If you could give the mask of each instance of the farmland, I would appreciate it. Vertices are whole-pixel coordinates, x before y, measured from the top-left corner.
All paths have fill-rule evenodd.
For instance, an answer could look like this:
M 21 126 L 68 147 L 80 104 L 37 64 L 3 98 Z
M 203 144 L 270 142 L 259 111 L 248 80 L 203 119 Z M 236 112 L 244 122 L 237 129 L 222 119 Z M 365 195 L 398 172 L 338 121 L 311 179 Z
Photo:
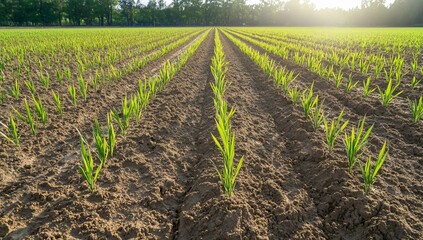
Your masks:
M 423 31 L 419 29 L 267 28 L 210 28 L 12 29 L 0 31 L 0 224 L 0 238 L 9 239 L 358 239 L 423 239 Z

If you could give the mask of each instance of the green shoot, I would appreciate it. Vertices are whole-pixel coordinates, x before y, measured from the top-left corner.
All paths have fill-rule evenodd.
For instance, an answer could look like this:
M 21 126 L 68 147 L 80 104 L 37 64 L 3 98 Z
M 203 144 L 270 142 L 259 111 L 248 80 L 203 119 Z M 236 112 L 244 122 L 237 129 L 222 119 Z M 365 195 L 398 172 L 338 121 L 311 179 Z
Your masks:
M 68 91 L 70 95 L 72 104 L 76 107 L 77 105 L 77 100 L 76 89 L 74 85 L 70 85 L 68 88 Z
M 392 80 L 393 79 L 390 79 L 386 88 L 383 92 L 379 86 L 377 86 L 377 87 L 381 97 L 382 105 L 386 107 L 387 107 L 392 100 L 396 97 L 402 93 L 402 91 L 400 91 L 395 94 L 394 93 L 399 86 L 400 84 L 400 82 L 399 82 L 394 86 L 393 87 Z
M 114 128 L 112 119 L 113 119 L 112 115 L 114 114 L 112 112 L 107 115 L 107 120 L 108 136 L 108 140 L 109 152 L 110 156 L 113 156 L 115 147 L 116 145 L 116 134 Z
M 412 118 L 413 122 L 417 123 L 421 118 L 422 120 L 423 114 L 423 96 L 421 96 L 418 100 L 412 101 L 409 100 L 409 104 L 410 110 L 412 114 Z
M 57 94 L 52 90 L 53 99 L 55 103 L 56 107 L 56 109 L 59 115 L 61 116 L 62 114 L 62 110 L 60 96 Z
M 299 95 L 300 92 L 297 86 L 296 86 L 292 88 L 288 91 L 288 93 L 294 105 L 298 104 L 297 103 L 297 102 Z
M 369 156 L 364 166 L 363 167 L 360 163 L 360 167 L 362 174 L 364 182 L 364 186 L 365 194 L 367 195 L 370 191 L 375 182 L 377 174 L 388 156 L 387 142 L 385 141 L 379 153 L 377 158 L 376 163 L 373 169 L 371 169 L 371 164 L 372 160 L 371 156 Z
M 33 135 L 37 134 L 36 133 L 36 123 L 33 118 L 31 112 L 29 105 L 26 99 L 24 99 L 26 111 L 27 114 L 26 121 L 28 124 L 30 128 Z
M 8 129 L 8 133 L 10 134 L 10 137 L 6 134 L 0 131 L 0 135 L 8 141 L 16 145 L 17 146 L 19 146 L 19 136 L 17 131 L 17 127 L 12 115 L 10 115 L 9 120 L 9 126 L 7 126 L 1 122 L 0 123 L 2 126 Z
M 350 73 L 346 86 L 346 91 L 347 93 L 351 92 L 351 91 L 358 83 L 358 81 L 357 81 L 353 83 L 352 75 Z
M 88 100 L 87 99 L 88 84 L 88 82 L 86 82 L 82 76 L 79 76 L 78 79 L 79 88 L 81 96 L 82 96 L 84 101 Z
M 120 129 L 123 136 L 126 134 L 126 131 L 129 126 L 130 120 L 131 115 L 133 110 L 133 106 L 130 101 L 129 103 L 126 96 L 122 102 L 122 120 L 121 118 L 118 113 L 118 112 L 114 110 L 113 113 L 113 117 L 118 125 Z
M 96 182 L 100 172 L 105 162 L 100 160 L 100 161 L 99 165 L 94 170 L 94 160 L 92 156 L 91 150 L 87 141 L 83 138 L 82 134 L 81 134 L 78 129 L 78 132 L 80 136 L 81 154 L 83 166 L 78 166 L 79 171 L 84 178 L 88 185 L 91 192 L 93 192 L 94 191 Z
M 36 90 L 35 87 L 34 82 L 32 81 L 24 81 L 24 83 L 28 90 L 30 91 L 31 95 L 35 95 Z
M 359 122 L 357 128 L 357 132 L 354 127 L 352 129 L 350 134 L 345 134 L 345 136 L 344 143 L 346 148 L 348 161 L 349 173 L 351 173 L 353 168 L 356 163 L 359 156 L 361 150 L 365 145 L 367 142 L 368 137 L 369 137 L 374 126 L 373 124 L 365 133 L 364 128 L 364 126 L 366 117 L 365 117 L 360 121 Z
M 96 118 L 94 125 L 93 135 L 94 135 L 95 144 L 97 151 L 97 155 L 101 162 L 106 162 L 109 152 L 109 147 L 107 139 L 102 137 L 101 129 L 99 125 L 98 121 Z
M 306 118 L 309 118 L 309 115 L 312 108 L 317 105 L 318 101 L 318 96 L 315 97 L 313 101 L 313 94 L 314 82 L 313 82 L 310 87 L 310 89 L 306 89 L 302 92 L 301 101 L 302 106 L 305 114 Z
M 348 124 L 349 120 L 345 121 L 342 125 L 342 120 L 344 112 L 344 110 L 342 110 L 336 120 L 336 122 L 334 118 L 329 124 L 325 117 L 323 120 L 324 122 L 324 127 L 326 136 L 326 140 L 328 145 L 329 151 L 333 151 L 334 146 L 337 138 L 346 127 Z
M 363 81 L 363 89 L 364 97 L 367 97 L 376 90 L 376 88 L 370 89 L 370 87 L 371 77 L 369 76 L 366 81 Z
M 17 80 L 16 79 L 13 85 L 12 83 L 11 91 L 10 91 L 12 96 L 17 100 L 19 100 L 20 90 L 20 88 Z
M 322 102 L 319 106 L 318 102 L 316 105 L 310 113 L 310 119 L 312 123 L 314 130 L 317 131 L 323 122 L 324 121 L 323 104 L 324 101 L 322 101 Z
M 215 165 L 216 170 L 223 185 L 225 193 L 230 197 L 231 197 L 235 187 L 236 183 L 236 179 L 239 172 L 243 163 L 244 156 L 241 158 L 235 168 L 234 164 L 235 150 L 235 136 L 231 131 L 230 119 L 234 114 L 236 110 L 232 109 L 228 112 L 227 105 L 223 100 L 219 103 L 216 102 L 219 100 L 215 101 L 215 105 L 218 109 L 217 108 L 216 123 L 217 128 L 220 138 L 220 142 L 212 133 L 212 137 L 223 158 L 223 167 L 220 172 Z
M 414 89 L 418 86 L 417 85 L 422 81 L 420 80 L 418 80 L 416 76 L 413 76 L 411 84 L 411 88 Z
M 42 104 L 42 102 L 39 96 L 38 97 L 38 101 L 33 95 L 33 101 L 35 106 L 36 112 L 38 116 L 41 120 L 44 126 L 45 125 L 47 121 L 47 114 Z

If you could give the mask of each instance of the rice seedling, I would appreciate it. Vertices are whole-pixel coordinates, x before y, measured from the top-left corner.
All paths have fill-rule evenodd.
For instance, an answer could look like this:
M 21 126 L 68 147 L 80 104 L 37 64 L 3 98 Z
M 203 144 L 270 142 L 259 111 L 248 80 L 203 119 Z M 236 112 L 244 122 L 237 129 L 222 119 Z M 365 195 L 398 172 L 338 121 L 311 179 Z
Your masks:
M 122 102 L 122 118 L 120 117 L 118 112 L 115 110 L 113 110 L 113 117 L 118 125 L 120 129 L 123 136 L 126 134 L 126 130 L 128 129 L 130 121 L 130 118 L 132 114 L 133 108 L 133 106 L 130 101 L 127 100 L 127 97 L 125 97 Z
M 108 140 L 102 136 L 101 129 L 99 123 L 97 119 L 95 119 L 93 133 L 95 144 L 96 149 L 97 151 L 97 155 L 100 161 L 105 163 L 108 157 L 109 151 L 109 147 Z
M 140 80 L 138 83 L 138 90 L 137 95 L 139 100 L 139 104 L 140 104 L 142 110 L 145 110 L 149 101 L 150 97 L 150 93 L 151 94 L 148 88 L 147 89 L 148 84 L 147 84 L 144 79 L 144 82 Z
M 358 83 L 358 81 L 357 81 L 353 83 L 352 74 L 350 74 L 348 78 L 348 80 L 346 84 L 346 91 L 347 93 L 351 92 L 351 91 Z
M 333 72 L 334 81 L 335 79 L 335 84 L 336 88 L 339 88 L 341 84 L 343 79 L 343 75 L 342 70 L 339 70 L 337 74 L 335 75 Z
M 137 123 L 139 122 L 142 116 L 143 111 L 142 104 L 141 105 L 140 100 L 136 94 L 135 97 L 134 95 L 130 101 L 130 105 L 132 106 L 132 113 L 134 117 L 135 118 Z
M 46 111 L 43 106 L 42 102 L 39 96 L 38 95 L 38 100 L 37 100 L 34 95 L 32 98 L 34 103 L 35 109 L 38 116 L 43 124 L 44 125 L 46 124 L 47 120 L 47 115 Z
M 19 100 L 20 92 L 20 88 L 18 82 L 18 80 L 15 80 L 14 84 L 12 84 L 12 86 L 10 90 L 12 96 L 17 100 Z
M 88 100 L 87 99 L 88 84 L 88 81 L 87 83 L 81 74 L 77 79 L 78 79 L 79 88 L 81 96 L 82 96 L 84 101 Z
M 4 123 L 0 122 L 0 125 L 7 129 L 8 134 L 10 134 L 10 137 L 6 134 L 1 131 L 0 130 L 0 135 L 9 142 L 14 144 L 17 146 L 19 146 L 19 137 L 17 129 L 17 126 L 12 115 L 10 115 L 9 118 L 9 126 L 6 126 Z
M 26 116 L 25 116 L 18 111 L 17 109 L 13 108 L 18 118 L 22 121 L 28 124 L 33 135 L 36 135 L 36 132 L 37 128 L 36 123 L 31 113 L 31 110 L 29 105 L 26 99 L 24 99 L 25 108 L 26 112 Z
M 357 127 L 357 131 L 354 126 L 349 134 L 345 133 L 345 137 L 344 142 L 346 148 L 348 163 L 348 167 L 349 173 L 351 173 L 353 168 L 357 161 L 361 152 L 360 152 L 367 142 L 368 137 L 369 137 L 374 126 L 373 124 L 367 131 L 364 131 L 364 127 L 366 118 L 365 116 L 358 124 Z
M 310 89 L 307 89 L 303 90 L 301 97 L 301 102 L 305 115 L 306 118 L 309 118 L 309 116 L 311 109 L 317 105 L 318 101 L 318 96 L 315 97 L 313 101 L 313 94 L 314 82 L 313 82 L 310 87 Z
M 63 111 L 62 110 L 61 102 L 60 97 L 59 95 L 54 92 L 54 90 L 52 90 L 52 94 L 54 102 L 55 102 L 57 113 L 61 116 Z
M 0 104 L 4 103 L 5 99 L 5 93 L 4 95 L 3 90 L 1 86 L 0 87 Z
M 30 81 L 24 81 L 24 83 L 27 88 L 30 92 L 32 96 L 35 95 L 36 91 L 34 83 L 32 80 L 28 80 Z
M 367 97 L 376 90 L 376 88 L 370 89 L 371 77 L 369 76 L 366 81 L 363 81 L 363 89 L 364 97 Z
M 326 136 L 326 140 L 330 152 L 333 151 L 334 146 L 337 138 L 347 126 L 349 122 L 349 120 L 348 120 L 343 123 L 342 122 L 344 111 L 343 109 L 338 116 L 336 120 L 334 119 L 329 123 L 326 118 L 323 118 L 324 127 Z
M 288 92 L 292 102 L 293 102 L 294 105 L 297 105 L 297 101 L 300 93 L 300 91 L 297 86 L 295 86 L 288 91 L 290 92 Z
M 40 77 L 40 82 L 42 83 L 46 90 L 49 90 L 47 89 L 51 86 L 50 85 L 51 82 L 50 77 L 48 73 L 45 75 L 41 74 Z
M 68 81 L 71 81 L 72 77 L 70 68 L 67 68 L 65 72 L 66 73 L 66 77 Z
M 215 100 L 215 105 L 217 113 L 216 118 L 216 125 L 220 139 L 220 142 L 212 133 L 212 137 L 223 158 L 223 167 L 219 171 L 215 164 L 215 167 L 226 194 L 231 197 L 236 185 L 236 179 L 238 175 L 243 163 L 244 157 L 241 157 L 238 163 L 235 168 L 234 160 L 235 154 L 235 134 L 231 132 L 231 127 L 230 120 L 235 113 L 235 110 L 232 108 L 228 113 L 228 108 L 226 102 L 222 100 Z
M 77 105 L 77 100 L 76 89 L 74 85 L 70 85 L 68 88 L 68 93 L 69 91 L 71 101 L 75 108 Z
M 316 104 L 312 111 L 310 113 L 310 119 L 312 123 L 314 130 L 317 131 L 320 127 L 323 122 L 324 119 L 323 104 L 324 101 L 321 101 L 323 102 L 319 105 L 317 102 Z
M 108 136 L 108 140 L 109 152 L 110 156 L 112 156 L 114 155 L 114 151 L 116 144 L 116 134 L 114 128 L 112 118 L 113 120 L 113 114 L 111 111 L 107 116 L 107 122 Z
M 381 90 L 381 89 L 378 85 L 377 88 L 378 89 L 381 99 L 382 105 L 386 107 L 387 107 L 392 100 L 396 97 L 400 95 L 403 91 L 400 91 L 396 93 L 394 93 L 400 85 L 400 82 L 393 86 L 392 79 L 390 79 L 386 88 L 384 89 L 386 90 Z
M 421 78 L 419 81 L 416 76 L 413 76 L 411 84 L 411 88 L 414 89 L 418 86 L 417 85 L 421 82 Z
M 62 74 L 60 70 L 56 70 L 55 73 L 56 73 L 56 77 L 59 83 L 60 84 L 61 84 L 64 78 L 64 74 L 63 73 Z
M 94 159 L 91 152 L 91 149 L 88 143 L 83 137 L 81 133 L 77 130 L 80 136 L 81 154 L 82 162 L 82 166 L 78 166 L 79 171 L 84 178 L 84 179 L 87 183 L 91 192 L 93 192 L 95 188 L 96 183 L 100 173 L 103 167 L 105 162 L 100 160 L 100 161 L 97 167 L 94 166 Z
M 370 155 L 363 167 L 360 162 L 360 168 L 362 173 L 364 184 L 364 189 L 366 196 L 370 191 L 375 182 L 377 174 L 381 168 L 388 156 L 387 142 L 385 141 L 380 151 L 376 160 L 376 162 L 373 169 L 372 168 L 372 158 Z
M 421 96 L 418 100 L 410 101 L 409 99 L 409 106 L 412 116 L 412 118 L 413 122 L 417 123 L 418 122 L 422 119 L 423 115 L 423 96 Z

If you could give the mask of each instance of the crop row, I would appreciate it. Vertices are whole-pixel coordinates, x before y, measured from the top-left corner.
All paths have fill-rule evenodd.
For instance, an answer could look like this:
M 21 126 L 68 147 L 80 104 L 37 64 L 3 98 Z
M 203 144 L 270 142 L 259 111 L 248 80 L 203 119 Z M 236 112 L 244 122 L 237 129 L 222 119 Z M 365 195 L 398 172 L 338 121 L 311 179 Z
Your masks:
M 345 83 L 345 92 L 348 93 L 358 85 L 359 81 L 353 80 L 353 76 L 351 73 L 348 77 L 344 77 L 343 69 L 335 70 L 334 65 L 326 66 L 322 64 L 322 60 L 311 55 L 307 54 L 299 54 L 297 51 L 292 59 L 289 58 L 289 51 L 276 45 L 256 40 L 250 37 L 232 31 L 233 34 L 244 40 L 284 59 L 292 60 L 296 64 L 306 67 L 307 70 L 316 74 L 322 78 L 327 80 L 337 88 L 339 88 L 344 81 Z M 364 98 L 369 97 L 377 88 L 379 95 L 380 101 L 383 106 L 388 107 L 394 98 L 398 97 L 403 91 L 399 89 L 402 79 L 401 71 L 402 67 L 390 68 L 390 73 L 386 72 L 387 75 L 385 87 L 377 85 L 374 87 L 371 86 L 372 79 L 371 75 L 362 81 L 362 93 Z M 409 109 L 411 113 L 411 118 L 413 122 L 417 122 L 422 118 L 423 112 L 423 105 L 420 104 L 422 97 L 421 95 L 418 99 L 408 99 Z M 418 78 L 413 78 L 412 87 L 417 85 L 420 81 L 414 82 Z
M 131 96 L 125 96 L 122 101 L 121 109 L 112 109 L 107 115 L 107 125 L 103 128 L 96 119 L 94 122 L 93 132 L 94 150 L 91 146 L 89 140 L 80 133 L 80 140 L 82 165 L 79 166 L 79 171 L 87 183 L 90 191 L 94 191 L 96 182 L 103 168 L 106 164 L 108 158 L 112 157 L 115 152 L 116 145 L 120 143 L 115 129 L 119 129 L 120 137 L 124 138 L 128 129 L 133 122 L 138 123 L 141 119 L 143 113 L 146 109 L 149 102 L 155 98 L 157 93 L 163 90 L 164 88 L 174 76 L 195 52 L 207 36 L 210 30 L 208 30 L 181 54 L 175 62 L 166 62 L 160 70 L 158 75 L 140 81 L 136 93 Z M 105 129 L 105 135 L 104 137 L 102 129 Z
M 236 183 L 236 179 L 242 166 L 245 157 L 241 157 L 236 166 L 234 161 L 235 155 L 235 135 L 232 130 L 231 119 L 234 115 L 236 111 L 233 107 L 229 109 L 227 102 L 224 98 L 224 94 L 229 85 L 228 81 L 225 78 L 225 74 L 228 69 L 227 65 L 228 63 L 225 58 L 223 48 L 219 36 L 218 30 L 216 28 L 214 43 L 215 41 L 214 55 L 212 59 L 211 71 L 214 79 L 214 82 L 210 84 L 214 94 L 215 118 L 218 137 L 217 137 L 212 134 L 212 138 L 221 154 L 223 161 L 223 165 L 220 171 L 215 162 L 214 165 L 224 189 L 224 192 L 230 197 L 232 196 Z
M 261 54 L 240 40 L 236 38 L 227 31 L 223 31 L 226 36 L 245 54 L 251 58 L 266 74 L 268 78 L 272 78 L 276 88 L 281 88 L 288 98 L 290 98 L 293 104 L 301 107 L 306 119 L 309 120 L 316 132 L 323 127 L 329 151 L 333 151 L 337 139 L 346 128 L 350 121 L 344 121 L 343 116 L 344 112 L 342 110 L 335 119 L 330 119 L 324 112 L 323 108 L 324 100 L 321 100 L 318 95 L 314 93 L 314 83 L 307 89 L 300 91 L 298 85 L 295 85 L 295 76 L 299 75 L 286 70 L 285 68 L 277 67 L 274 61 L 269 58 L 266 54 Z M 347 165 L 350 173 L 352 173 L 352 169 L 358 162 L 362 173 L 364 185 L 364 189 L 367 195 L 375 181 L 377 174 L 388 155 L 387 142 L 384 143 L 376 159 L 376 163 L 372 167 L 372 157 L 369 153 L 366 163 L 362 164 L 360 158 L 366 153 L 365 148 L 372 131 L 373 125 L 365 129 L 366 116 L 355 126 L 352 126 L 350 132 L 344 133 L 343 143 L 346 150 Z
M 79 76 L 77 82 L 70 80 L 60 83 L 63 87 L 64 91 L 59 92 L 60 87 L 50 91 L 51 95 L 46 99 L 52 99 L 55 106 L 50 106 L 50 111 L 56 111 L 56 116 L 62 117 L 65 107 L 65 103 L 70 103 L 75 110 L 79 103 L 87 104 L 90 95 L 95 95 L 98 90 L 113 82 L 120 81 L 124 75 L 128 75 L 137 70 L 142 68 L 149 63 L 159 58 L 186 42 L 194 36 L 198 35 L 198 31 L 180 39 L 153 52 L 148 55 L 138 59 L 132 64 L 123 70 L 112 68 L 109 72 L 100 74 L 97 72 L 94 78 L 86 80 L 83 76 Z M 2 122 L 2 136 L 9 141 L 12 140 L 15 144 L 19 144 L 19 139 L 22 134 L 29 131 L 35 136 L 40 122 L 45 128 L 48 123 L 48 115 L 54 116 L 53 112 L 48 114 L 48 110 L 37 91 L 33 82 L 25 82 L 25 86 L 28 87 L 30 98 L 24 97 L 23 100 L 24 103 L 22 108 L 16 103 L 12 107 L 12 111 L 8 113 L 4 112 L 4 117 L 8 116 L 8 119 L 1 121 L 10 123 L 8 125 Z M 16 81 L 12 88 L 12 94 L 19 98 L 20 86 Z M 15 119 L 20 119 L 21 123 L 16 124 Z M 113 90 L 105 88 L 109 92 Z M 20 134 L 17 134 L 19 128 Z M 54 118 L 50 121 L 54 122 Z

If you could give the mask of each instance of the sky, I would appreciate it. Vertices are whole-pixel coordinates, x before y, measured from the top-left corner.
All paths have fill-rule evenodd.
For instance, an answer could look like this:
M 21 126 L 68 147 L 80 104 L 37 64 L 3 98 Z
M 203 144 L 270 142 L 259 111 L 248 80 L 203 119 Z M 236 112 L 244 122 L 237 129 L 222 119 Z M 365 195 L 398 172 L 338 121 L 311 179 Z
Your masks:
M 341 8 L 346 10 L 361 6 L 361 0 L 311 0 L 311 2 L 315 5 L 317 9 L 330 8 Z M 247 3 L 250 4 L 258 3 L 260 1 L 258 0 L 247 0 Z M 388 6 L 394 2 L 396 0 L 386 0 L 386 5 Z

